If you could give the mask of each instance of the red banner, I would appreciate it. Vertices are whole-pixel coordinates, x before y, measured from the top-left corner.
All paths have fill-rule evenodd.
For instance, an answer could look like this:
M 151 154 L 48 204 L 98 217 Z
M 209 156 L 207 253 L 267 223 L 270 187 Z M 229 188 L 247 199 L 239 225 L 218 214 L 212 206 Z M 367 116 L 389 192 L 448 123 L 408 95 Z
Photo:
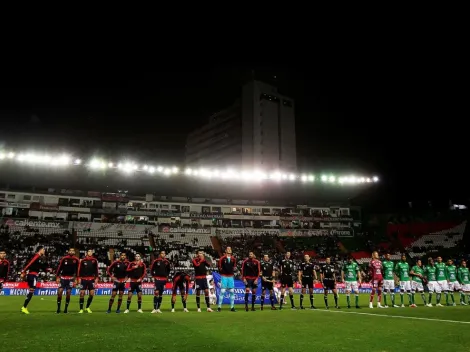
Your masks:
M 4 288 L 13 289 L 27 289 L 28 287 L 27 282 L 5 282 L 3 285 Z M 39 288 L 50 289 L 54 289 L 60 286 L 55 282 L 39 282 L 36 287 Z M 113 283 L 99 283 L 95 285 L 95 289 L 113 289 Z M 141 284 L 143 289 L 151 289 L 155 288 L 154 283 L 147 283 L 149 282 Z M 172 283 L 166 283 L 165 289 L 172 289 Z M 130 288 L 130 283 L 126 283 L 126 288 Z M 191 281 L 190 288 L 193 288 L 193 283 Z

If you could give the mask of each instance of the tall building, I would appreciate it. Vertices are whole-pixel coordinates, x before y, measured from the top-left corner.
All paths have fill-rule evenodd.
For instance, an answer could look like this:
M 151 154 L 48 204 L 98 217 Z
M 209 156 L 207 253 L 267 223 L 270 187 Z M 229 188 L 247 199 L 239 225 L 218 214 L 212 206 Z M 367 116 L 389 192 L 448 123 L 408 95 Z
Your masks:
M 293 100 L 280 94 L 276 87 L 259 81 L 251 81 L 242 87 L 241 97 L 230 107 L 211 116 L 208 123 L 189 134 L 186 146 L 186 165 L 192 167 L 213 167 L 222 168 L 231 167 L 239 169 L 273 171 L 271 170 L 295 171 L 297 166 L 296 155 L 295 121 L 294 104 Z

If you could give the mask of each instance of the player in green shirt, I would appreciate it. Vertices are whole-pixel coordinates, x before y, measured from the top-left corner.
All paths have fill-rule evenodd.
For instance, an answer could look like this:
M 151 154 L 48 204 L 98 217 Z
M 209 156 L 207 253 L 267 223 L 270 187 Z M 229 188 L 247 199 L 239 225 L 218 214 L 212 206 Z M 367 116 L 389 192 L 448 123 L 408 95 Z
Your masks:
M 428 282 L 428 286 L 429 294 L 427 307 L 432 307 L 431 300 L 432 302 L 432 295 L 434 292 L 440 295 L 441 290 L 436 280 L 436 276 L 437 270 L 434 264 L 434 262 L 433 258 L 428 258 L 428 265 L 425 266 L 424 270 L 426 278 Z
M 465 295 L 467 295 L 468 303 L 469 305 L 470 303 L 470 275 L 469 270 L 467 267 L 466 262 L 467 261 L 463 260 L 461 261 L 461 265 L 459 268 L 457 272 L 457 276 L 458 280 L 462 287 L 461 295 L 460 299 L 462 305 L 467 305 L 467 303 L 465 303 Z
M 447 263 L 446 270 L 446 276 L 448 281 L 448 285 L 449 295 L 446 296 L 446 302 L 447 306 L 451 305 L 449 302 L 448 298 L 450 295 L 452 302 L 452 306 L 456 306 L 454 295 L 454 292 L 457 291 L 461 292 L 461 288 L 459 283 L 457 280 L 457 269 L 452 260 L 450 258 Z
M 412 301 L 415 306 L 416 306 L 414 296 L 416 291 L 420 292 L 422 300 L 423 300 L 425 306 L 427 305 L 426 298 L 424 292 L 423 282 L 424 274 L 424 269 L 423 269 L 421 260 L 417 260 L 417 261 L 416 265 L 411 268 L 410 275 L 412 278 Z
M 350 294 L 352 290 L 355 295 L 355 303 L 356 309 L 359 309 L 359 288 L 361 284 L 361 276 L 359 267 L 357 263 L 355 262 L 353 257 L 350 257 L 348 262 L 343 266 L 342 275 L 342 280 L 345 284 L 346 288 L 347 302 L 348 308 L 351 308 L 350 299 Z
M 391 302 L 393 307 L 399 307 L 395 303 L 395 283 L 394 268 L 394 264 L 391 260 L 391 256 L 389 252 L 385 255 L 385 259 L 382 263 L 384 275 L 384 302 L 385 308 L 388 308 L 387 299 L 388 293 L 391 297 Z
M 438 256 L 440 257 L 437 257 L 437 263 L 435 264 L 437 277 L 436 277 L 438 285 L 440 286 L 442 293 L 443 291 L 446 297 L 446 301 L 448 301 L 448 283 L 446 273 L 446 264 L 442 261 L 442 257 Z M 437 293 L 437 294 L 436 298 L 437 302 L 436 306 L 442 306 L 440 302 L 441 300 L 441 293 Z
M 396 264 L 395 269 L 395 274 L 399 277 L 400 285 L 400 291 L 401 307 L 405 307 L 404 302 L 404 295 L 405 291 L 407 292 L 409 305 L 411 306 L 413 305 L 411 293 L 411 285 L 409 272 L 410 270 L 409 264 L 407 262 L 406 254 L 402 254 L 401 261 Z

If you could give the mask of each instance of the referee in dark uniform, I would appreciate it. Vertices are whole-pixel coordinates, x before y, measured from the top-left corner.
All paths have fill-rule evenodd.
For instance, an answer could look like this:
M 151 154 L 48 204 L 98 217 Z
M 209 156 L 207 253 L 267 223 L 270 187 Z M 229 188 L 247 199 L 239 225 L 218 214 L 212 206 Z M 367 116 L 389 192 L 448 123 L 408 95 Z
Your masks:
M 335 308 L 339 309 L 338 302 L 338 295 L 336 287 L 336 276 L 335 265 L 331 264 L 331 260 L 328 256 L 325 263 L 320 266 L 320 270 L 321 280 L 323 285 L 324 291 L 324 300 L 326 308 L 329 309 L 328 302 L 328 291 L 331 290 L 334 295 L 335 304 Z
M 279 263 L 280 277 L 281 287 L 280 306 L 280 310 L 282 310 L 282 306 L 284 301 L 284 297 L 286 288 L 288 288 L 289 292 L 289 296 L 292 310 L 296 310 L 294 303 L 293 279 L 292 276 L 295 270 L 295 266 L 294 262 L 291 258 L 291 253 L 286 251 L 285 257 Z

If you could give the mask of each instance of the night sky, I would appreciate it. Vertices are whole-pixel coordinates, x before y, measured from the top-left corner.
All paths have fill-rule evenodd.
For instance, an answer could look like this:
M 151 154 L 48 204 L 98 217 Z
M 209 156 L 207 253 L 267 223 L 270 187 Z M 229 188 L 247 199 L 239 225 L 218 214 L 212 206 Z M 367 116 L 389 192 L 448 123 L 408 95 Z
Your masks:
M 410 198 L 456 197 L 463 198 L 467 197 L 466 175 L 468 142 L 464 137 L 466 128 L 458 127 L 462 119 L 460 111 L 456 108 L 462 95 L 449 86 L 444 78 L 437 79 L 424 72 L 414 73 L 381 69 L 376 67 L 358 67 L 358 72 L 349 77 L 341 77 L 333 71 L 307 65 L 222 65 L 166 66 L 158 69 L 141 67 L 133 64 L 131 69 L 125 67 L 99 68 L 57 66 L 51 65 L 29 70 L 13 69 L 2 79 L 0 102 L 0 145 L 19 149 L 32 148 L 67 151 L 88 154 L 95 152 L 115 160 L 122 157 L 166 163 L 182 163 L 184 159 L 184 146 L 187 133 L 206 122 L 209 115 L 230 105 L 239 95 L 241 83 L 252 75 L 253 69 L 256 77 L 269 82 L 275 81 L 282 93 L 295 99 L 298 160 L 300 171 L 356 171 L 379 175 L 383 183 L 382 188 L 395 197 Z

